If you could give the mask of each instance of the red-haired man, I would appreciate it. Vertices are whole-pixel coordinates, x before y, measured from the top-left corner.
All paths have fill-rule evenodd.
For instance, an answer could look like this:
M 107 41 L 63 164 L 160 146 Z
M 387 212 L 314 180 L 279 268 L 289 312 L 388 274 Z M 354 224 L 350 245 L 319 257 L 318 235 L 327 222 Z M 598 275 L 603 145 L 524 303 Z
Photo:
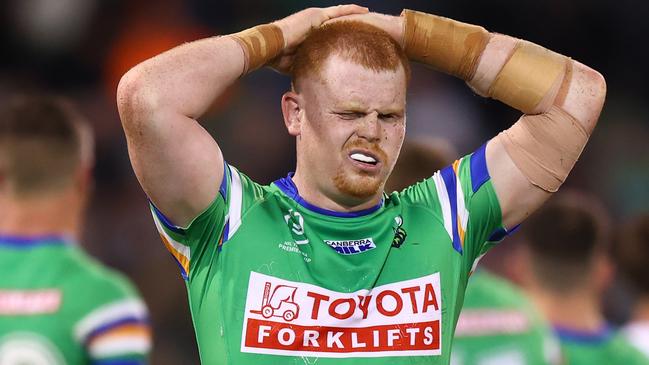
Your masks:
M 186 278 L 202 362 L 212 364 L 305 363 L 332 364 L 448 364 L 453 331 L 460 309 L 469 272 L 489 246 L 485 243 L 491 235 L 501 235 L 538 207 L 566 178 L 597 121 L 606 92 L 602 76 L 586 66 L 538 46 L 453 20 L 407 10 L 400 16 L 385 16 L 350 5 L 322 9 L 310 8 L 273 23 L 255 27 L 233 35 L 203 39 L 176 48 L 136 66 L 124 76 L 118 89 L 118 103 L 134 169 L 151 202 L 153 214 L 165 245 L 177 259 Z M 473 153 L 401 193 L 385 195 L 382 190 L 397 158 L 405 135 L 406 97 L 410 59 L 465 79 L 476 92 L 501 100 L 529 115 Z M 292 75 L 292 89 L 283 95 L 281 104 L 287 130 L 296 140 L 296 172 L 267 186 L 259 185 L 225 162 L 216 142 L 196 121 L 219 95 L 241 76 L 268 63 Z

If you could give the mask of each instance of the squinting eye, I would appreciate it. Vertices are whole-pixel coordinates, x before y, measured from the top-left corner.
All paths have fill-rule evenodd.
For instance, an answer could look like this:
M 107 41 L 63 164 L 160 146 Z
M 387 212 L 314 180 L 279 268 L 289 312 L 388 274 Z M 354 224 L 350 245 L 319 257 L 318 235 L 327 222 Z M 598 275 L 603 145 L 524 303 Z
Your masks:
M 393 121 L 398 119 L 398 116 L 395 114 L 381 114 L 380 117 L 381 119 L 386 120 Z
M 363 117 L 364 115 L 363 113 L 355 112 L 351 112 L 347 113 L 337 113 L 337 114 L 341 119 L 350 120 L 357 119 Z

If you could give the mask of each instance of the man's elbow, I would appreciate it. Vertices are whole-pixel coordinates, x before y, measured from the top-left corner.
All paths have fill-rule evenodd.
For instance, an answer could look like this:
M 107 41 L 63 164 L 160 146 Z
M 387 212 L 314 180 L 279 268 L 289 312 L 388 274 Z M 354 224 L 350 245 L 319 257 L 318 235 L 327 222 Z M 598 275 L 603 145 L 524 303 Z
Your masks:
M 585 91 L 585 97 L 589 99 L 587 103 L 590 114 L 585 121 L 586 126 L 592 131 L 596 126 L 605 102 L 607 90 L 606 80 L 602 74 L 594 69 L 588 68 L 586 73 L 587 77 L 587 81 L 584 87 Z
M 121 77 L 117 89 L 117 104 L 120 118 L 125 127 L 130 123 L 140 121 L 144 119 L 156 109 L 156 98 L 151 87 L 147 85 L 143 75 L 143 71 L 138 67 L 134 67 Z
M 597 105 L 600 105 L 600 110 L 603 105 L 606 97 L 607 89 L 606 81 L 603 75 L 599 72 L 593 69 L 588 68 L 588 72 L 589 84 L 589 89 L 591 92 L 592 97 Z
M 596 125 L 602 110 L 605 101 L 607 88 L 604 76 L 596 70 L 575 61 L 573 64 L 573 71 L 569 89 L 565 98 L 561 106 L 570 114 L 581 123 L 585 130 L 590 134 Z

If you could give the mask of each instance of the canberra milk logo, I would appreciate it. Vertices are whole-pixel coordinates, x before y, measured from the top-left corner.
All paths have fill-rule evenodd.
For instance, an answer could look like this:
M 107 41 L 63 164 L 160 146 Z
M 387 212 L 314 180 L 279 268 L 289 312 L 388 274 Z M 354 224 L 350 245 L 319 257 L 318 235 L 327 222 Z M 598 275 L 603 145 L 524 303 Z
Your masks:
M 340 254 L 347 255 L 351 255 L 365 252 L 376 248 L 376 246 L 372 238 L 363 238 L 365 239 L 349 240 L 324 240 L 325 243 L 331 247 Z

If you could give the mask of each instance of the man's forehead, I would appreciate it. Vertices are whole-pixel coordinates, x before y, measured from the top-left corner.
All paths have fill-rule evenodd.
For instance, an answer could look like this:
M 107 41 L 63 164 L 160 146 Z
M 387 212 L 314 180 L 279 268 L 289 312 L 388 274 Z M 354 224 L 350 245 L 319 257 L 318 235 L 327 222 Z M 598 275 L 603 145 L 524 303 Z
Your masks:
M 322 92 L 326 93 L 338 106 L 353 109 L 367 107 L 368 103 L 379 102 L 384 105 L 388 104 L 395 108 L 400 108 L 405 100 L 406 88 L 405 73 L 402 69 L 391 71 L 376 71 L 368 69 L 363 66 L 339 57 L 333 57 L 322 70 L 319 79 Z

